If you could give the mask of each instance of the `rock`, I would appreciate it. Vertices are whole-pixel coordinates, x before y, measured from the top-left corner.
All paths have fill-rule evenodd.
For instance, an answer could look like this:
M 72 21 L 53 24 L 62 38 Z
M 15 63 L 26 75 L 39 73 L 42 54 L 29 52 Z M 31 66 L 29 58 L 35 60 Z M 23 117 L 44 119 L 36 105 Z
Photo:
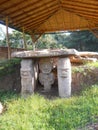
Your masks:
M 44 86 L 44 90 L 48 92 L 49 91 L 51 90 L 51 86 L 54 82 L 54 78 L 55 80 L 54 75 L 52 72 L 51 73 L 53 66 L 50 59 L 48 58 L 44 58 L 46 59 L 40 60 L 39 65 L 40 71 L 41 71 L 39 75 L 39 79 L 40 83 Z
M 67 58 L 59 58 L 57 65 L 58 80 L 58 84 L 59 96 L 62 98 L 67 98 L 71 96 L 71 65 L 70 60 L 67 56 Z
M 25 96 L 29 94 L 33 94 L 34 92 L 35 84 L 35 80 L 34 65 L 34 61 L 33 63 L 32 59 L 23 59 L 21 62 L 21 71 L 20 69 L 21 75 L 21 84 L 22 86 L 21 91 L 21 95 L 25 97 Z
M 3 106 L 0 101 L 0 115 L 3 111 Z
M 33 51 L 25 51 L 15 52 L 11 54 L 11 57 L 28 58 L 32 58 L 47 57 L 55 57 L 70 56 L 79 56 L 79 54 L 77 50 L 73 49 L 57 49 L 53 50 L 47 49 L 43 49 L 45 50 Z

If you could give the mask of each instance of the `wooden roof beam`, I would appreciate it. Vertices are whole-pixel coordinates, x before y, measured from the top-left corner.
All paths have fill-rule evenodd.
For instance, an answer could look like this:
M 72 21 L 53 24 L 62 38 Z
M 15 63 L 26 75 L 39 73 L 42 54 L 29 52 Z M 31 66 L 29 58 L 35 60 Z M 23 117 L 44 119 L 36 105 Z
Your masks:
M 89 0 L 89 4 L 88 1 L 84 1 L 74 0 L 70 0 L 71 3 L 75 3 L 78 4 L 79 3 L 83 5 L 92 6 L 97 6 L 98 2 L 98 1 L 95 0 L 95 2 L 91 0 Z M 60 0 L 63 2 L 61 3 L 65 2 L 65 0 Z M 66 0 L 67 3 L 69 0 Z
M 7 2 L 10 2 L 8 0 L 4 0 L 1 2 L 0 0 L 0 6 L 4 5 L 6 1 Z
M 77 27 L 76 29 L 75 27 L 71 28 L 62 28 L 64 29 L 58 28 L 60 29 L 56 28 L 49 30 L 50 29 L 46 30 L 44 29 L 42 30 L 38 29 L 40 30 L 36 30 L 40 32 L 41 30 L 41 32 L 44 31 L 46 33 L 58 31 L 65 31 L 63 30 L 67 31 L 71 31 L 82 30 L 89 30 L 89 27 L 85 27 L 87 26 L 79 28 Z M 93 28 L 92 27 L 92 29 L 93 29 Z
M 37 27 L 41 25 L 45 22 L 57 12 L 59 11 L 57 10 L 52 13 L 44 20 L 38 24 L 36 24 L 36 27 L 32 22 L 31 26 L 29 25 L 30 26 L 26 26 L 26 28 L 31 29 L 29 28 L 37 30 L 34 28 Z M 36 22 L 36 21 L 35 20 L 35 22 Z M 33 26 L 34 26 L 34 27 L 33 28 Z
M 73 3 L 69 1 L 64 1 L 63 3 L 62 1 L 62 6 L 65 5 L 67 6 L 67 4 L 69 8 L 69 5 L 71 9 L 72 6 L 75 6 L 80 9 L 80 8 L 91 11 L 92 10 L 93 11 L 98 9 L 98 8 L 97 4 L 96 6 L 92 6 L 92 7 L 87 4 L 88 5 L 84 4 L 82 5 L 79 3 Z
M 66 0 L 61 0 L 61 3 L 64 4 L 71 3 L 69 4 L 74 4 L 78 6 L 81 6 L 79 5 L 86 7 L 84 6 L 88 6 L 88 4 L 90 8 L 94 8 L 95 7 L 97 9 L 98 0 L 97 3 L 93 1 L 91 4 L 91 0 L 89 2 L 87 1 L 83 2 L 85 1 L 73 0 L 68 1 L 70 0 L 68 0 L 64 1 Z
M 90 28 L 89 27 L 89 31 L 93 33 L 96 38 L 98 38 L 98 34 L 97 34 Z
M 98 35 L 94 32 L 92 28 L 92 24 L 91 21 L 88 20 L 88 23 L 89 31 L 93 33 L 96 38 L 98 38 Z M 98 27 L 97 26 L 97 28 L 98 28 Z
M 30 3 L 27 5 L 27 1 L 24 1 L 24 0 L 21 1 L 16 4 L 14 4 L 12 6 L 6 7 L 4 10 L 0 10 L 5 13 L 11 11 L 11 12 L 8 14 L 9 15 L 10 13 L 13 13 L 19 11 L 19 9 L 22 9 L 24 7 L 24 8 L 28 6 L 28 7 L 31 6 L 32 4 L 37 4 L 39 2 L 39 0 L 36 1 L 36 2 L 33 2 L 31 0 L 32 4 Z M 21 4 L 23 4 L 21 5 Z M 22 6 L 23 5 L 23 7 Z M 9 1 L 8 1 L 9 2 Z M 18 9 L 17 9 L 18 8 Z M 11 10 L 12 10 L 12 11 Z M 13 11 L 14 10 L 14 11 Z
M 86 15 L 82 13 L 77 13 L 77 11 L 74 11 L 70 9 L 64 8 L 63 7 L 64 10 L 78 16 L 88 21 L 89 20 L 93 21 L 91 22 L 95 24 L 95 21 L 98 22 L 97 20 L 98 20 L 97 18 L 93 18 L 93 16 L 90 16 L 86 14 Z
M 98 10 L 91 10 L 91 9 L 86 7 L 86 8 L 76 6 L 69 4 L 64 5 L 66 4 L 62 4 L 62 8 L 63 7 L 75 10 L 85 12 L 89 14 L 91 14 L 97 16 L 98 16 L 96 13 L 98 13 Z
M 42 8 L 34 11 L 34 13 L 32 10 L 32 13 L 25 13 L 25 12 L 21 15 L 17 17 L 12 17 L 11 15 L 11 18 L 16 20 L 16 21 L 24 19 L 26 16 L 26 15 L 29 16 L 35 17 L 36 13 L 38 15 L 44 14 L 42 13 L 51 12 L 49 11 L 56 9 L 54 8 L 58 8 L 58 6 L 56 5 L 52 5 L 54 6 L 51 6 L 50 10 L 49 10 Z
M 34 29 L 36 30 L 43 24 L 50 18 L 54 15 L 59 11 L 59 9 L 50 14 L 49 18 L 48 16 L 37 28 Z
M 33 17 L 29 17 L 21 21 L 20 19 L 20 21 L 13 20 L 13 23 L 15 21 L 17 23 L 15 24 L 13 25 L 17 25 L 18 23 L 23 24 L 24 24 L 24 27 L 27 23 L 28 25 L 31 21 L 32 23 L 37 21 L 41 19 L 45 19 L 43 18 L 46 17 L 52 13 L 56 10 L 58 10 L 58 8 L 54 8 L 56 9 L 49 11 L 51 12 L 47 11 L 47 13 L 44 13 L 41 15 L 36 16 L 38 17 L 34 16 L 36 17 L 31 16 Z
M 70 8 L 63 5 L 63 8 L 67 11 L 73 12 L 79 14 L 84 14 L 88 16 L 93 16 L 94 18 L 98 18 L 98 14 L 92 13 L 90 13 L 87 11 L 88 12 L 80 10 L 74 8 Z
M 43 17 L 41 16 L 42 17 L 38 19 L 40 20 L 37 20 L 38 18 L 33 22 L 29 20 L 30 23 L 28 23 L 24 24 L 25 29 L 27 30 L 28 28 L 28 30 L 32 28 L 33 29 L 38 26 L 45 21 L 47 21 L 45 20 L 49 17 L 47 15 Z M 19 23 L 16 25 L 14 26 L 18 26 L 16 27 L 21 28 L 22 25 L 18 25 Z M 58 10 L 57 9 L 57 11 L 58 11 Z M 36 23 L 36 21 L 37 21 L 37 22 Z
M 19 9 L 19 7 L 19 5 L 13 8 L 14 7 L 11 8 L 12 12 L 11 10 L 9 14 L 7 13 L 9 16 L 11 13 L 13 18 L 13 16 L 16 17 L 20 15 L 21 15 L 21 13 L 17 15 L 17 14 L 20 8 L 20 10 L 21 10 L 25 12 L 33 11 L 41 8 L 40 7 L 44 8 L 43 7 L 43 4 L 41 5 L 38 4 L 43 2 L 38 0 L 37 1 L 32 3 L 31 5 L 31 3 L 27 5 L 27 1 L 24 3 L 26 3 L 25 6 L 22 7 L 21 5 Z M 49 4 L 53 4 L 53 2 L 54 1 L 50 0 L 52 1 L 52 3 L 48 2 L 47 3 L 47 4 L 51 3 Z M 5 13 L 9 11 L 5 10 L 5 12 L 3 11 Z M 12 8 L 13 9 L 15 10 L 13 12 Z M 35 5 L 37 5 L 37 7 L 34 6 Z M 28 11 L 24 11 L 27 10 L 28 9 Z M 24 4 L 23 3 L 23 5 L 24 5 Z M 33 3 L 33 6 L 32 5 Z M 18 8 L 18 9 L 17 10 L 17 8 Z
M 24 24 L 26 28 L 31 27 L 35 27 L 35 26 L 40 24 L 38 23 L 40 23 L 45 20 L 42 20 L 38 21 L 36 23 L 36 21 L 33 23 L 31 22 L 27 24 Z M 19 24 L 15 25 L 16 26 L 19 28 L 21 28 L 22 24 L 17 23 Z M 48 17 L 43 17 L 46 18 Z
M 24 26 L 27 28 L 33 28 L 34 29 L 35 28 L 43 22 L 46 20 L 42 20 L 40 21 L 36 23 L 36 21 L 33 25 L 32 22 L 30 25 Z
M 36 35 L 39 35 L 37 36 L 34 34 L 32 33 L 30 34 L 32 39 L 34 43 L 44 34 L 44 32 Z
M 25 26 L 26 30 L 31 30 L 29 29 L 33 30 L 31 29 L 35 30 L 35 28 L 39 26 L 39 25 L 45 21 L 46 20 L 43 20 L 39 22 L 34 24 L 30 24 L 29 26 Z

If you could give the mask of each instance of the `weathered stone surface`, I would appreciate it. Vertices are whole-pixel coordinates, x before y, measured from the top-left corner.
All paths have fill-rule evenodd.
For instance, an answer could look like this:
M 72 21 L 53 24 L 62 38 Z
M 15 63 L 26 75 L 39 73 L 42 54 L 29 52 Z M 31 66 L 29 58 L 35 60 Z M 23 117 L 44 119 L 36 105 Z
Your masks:
M 44 49 L 45 50 L 37 51 L 26 51 L 16 52 L 12 53 L 11 57 L 12 56 L 13 57 L 28 58 L 32 58 L 47 57 L 61 57 L 64 56 L 62 57 L 71 55 L 73 56 L 76 55 L 80 55 L 77 53 L 79 52 L 74 49 L 58 49 L 54 50 Z
M 34 86 L 36 89 L 37 83 L 38 79 L 37 81 L 38 78 L 39 70 L 38 66 L 38 62 L 35 62 L 34 65 L 34 71 L 35 77 L 34 75 L 35 81 L 34 79 L 35 83 L 34 81 Z
M 30 94 L 34 93 L 34 89 L 35 85 L 34 87 L 35 83 L 35 79 L 34 68 L 34 64 L 32 60 L 28 59 L 23 59 L 21 63 L 21 86 L 22 84 L 21 93 L 23 95 Z
M 71 95 L 71 68 L 70 59 L 68 58 L 59 58 L 57 66 L 58 76 L 58 84 L 59 96 L 62 97 L 70 97 Z
M 54 82 L 54 74 L 52 73 L 47 74 L 43 73 L 40 73 L 39 75 L 39 79 L 40 83 L 44 86 L 44 90 L 46 91 L 50 91 L 51 90 L 51 86 Z
M 54 74 L 50 71 L 52 71 L 53 66 L 51 62 L 51 59 L 50 58 L 47 58 L 40 60 L 39 65 L 40 71 L 41 71 L 39 75 L 39 79 L 40 83 L 44 86 L 44 90 L 47 91 L 49 91 L 51 88 L 51 86 L 54 82 Z
M 3 111 L 3 106 L 0 101 L 0 115 Z
M 39 62 L 39 68 L 41 72 L 46 74 L 50 73 L 53 67 L 52 63 L 50 58 L 43 58 L 45 59 L 41 59 Z

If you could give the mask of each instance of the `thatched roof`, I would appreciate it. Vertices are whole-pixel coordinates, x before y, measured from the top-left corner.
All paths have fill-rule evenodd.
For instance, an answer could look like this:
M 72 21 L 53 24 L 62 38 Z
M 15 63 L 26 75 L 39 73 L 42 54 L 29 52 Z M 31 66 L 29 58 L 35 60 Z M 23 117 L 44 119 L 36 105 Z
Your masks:
M 12 27 L 13 27 L 19 30 L 23 30 L 21 29 L 24 28 L 25 32 L 32 33 L 39 33 L 37 34 L 48 32 L 60 31 L 71 30 L 75 30 L 79 29 L 82 30 L 89 29 L 98 28 L 98 0 L 0 0 L 0 21 L 1 23 L 5 23 L 5 18 L 8 17 L 9 21 L 9 26 Z

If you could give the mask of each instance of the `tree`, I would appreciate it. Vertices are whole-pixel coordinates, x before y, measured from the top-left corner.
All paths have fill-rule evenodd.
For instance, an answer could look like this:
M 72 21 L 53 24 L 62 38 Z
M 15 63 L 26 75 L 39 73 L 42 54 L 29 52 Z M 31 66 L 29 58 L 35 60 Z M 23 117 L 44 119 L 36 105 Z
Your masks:
M 98 51 L 98 38 L 95 37 L 90 31 L 86 30 L 84 31 L 78 31 L 70 32 L 70 35 L 65 36 L 67 35 L 65 33 L 63 36 L 64 37 L 59 40 L 62 41 L 62 40 L 64 41 L 60 43 L 64 43 L 62 44 L 68 48 L 74 48 L 80 51 Z M 63 34 L 59 34 L 59 35 L 60 38 L 61 36 L 60 35 L 62 35 Z
M 0 46 L 6 46 L 6 42 L 3 41 L 5 37 L 6 37 L 4 32 L 2 28 L 0 28 Z
M 51 34 L 44 34 L 38 41 L 36 44 L 36 48 L 39 49 L 51 49 L 62 48 L 66 48 L 62 45 L 64 44 L 60 44 L 55 37 L 55 35 Z
M 47 49 L 64 48 L 74 48 L 80 51 L 98 51 L 98 38 L 95 37 L 90 31 L 86 30 L 84 31 L 78 31 L 63 33 L 59 33 L 45 34 L 41 36 L 35 44 L 35 48 L 38 49 Z M 21 32 L 17 31 L 13 31 L 10 35 L 9 33 L 9 38 L 11 47 L 19 48 L 23 48 L 24 44 L 23 46 L 23 34 Z M 0 46 L 6 46 L 6 39 L 5 34 L 1 28 L 0 31 L 0 37 L 1 35 L 0 42 Z M 25 36 L 27 44 L 28 49 L 32 49 L 32 41 L 30 36 L 26 34 Z
M 16 31 L 14 31 L 11 33 L 9 33 L 9 38 L 10 46 L 14 48 L 23 48 L 24 44 L 23 46 L 23 34 L 21 32 L 14 30 Z M 6 37 L 4 33 L 4 37 L 3 37 L 1 42 L 0 43 L 1 46 L 6 46 Z M 26 40 L 27 44 L 31 45 L 29 44 L 31 44 L 31 39 L 29 35 L 25 35 Z M 1 30 L 0 32 L 2 33 Z

